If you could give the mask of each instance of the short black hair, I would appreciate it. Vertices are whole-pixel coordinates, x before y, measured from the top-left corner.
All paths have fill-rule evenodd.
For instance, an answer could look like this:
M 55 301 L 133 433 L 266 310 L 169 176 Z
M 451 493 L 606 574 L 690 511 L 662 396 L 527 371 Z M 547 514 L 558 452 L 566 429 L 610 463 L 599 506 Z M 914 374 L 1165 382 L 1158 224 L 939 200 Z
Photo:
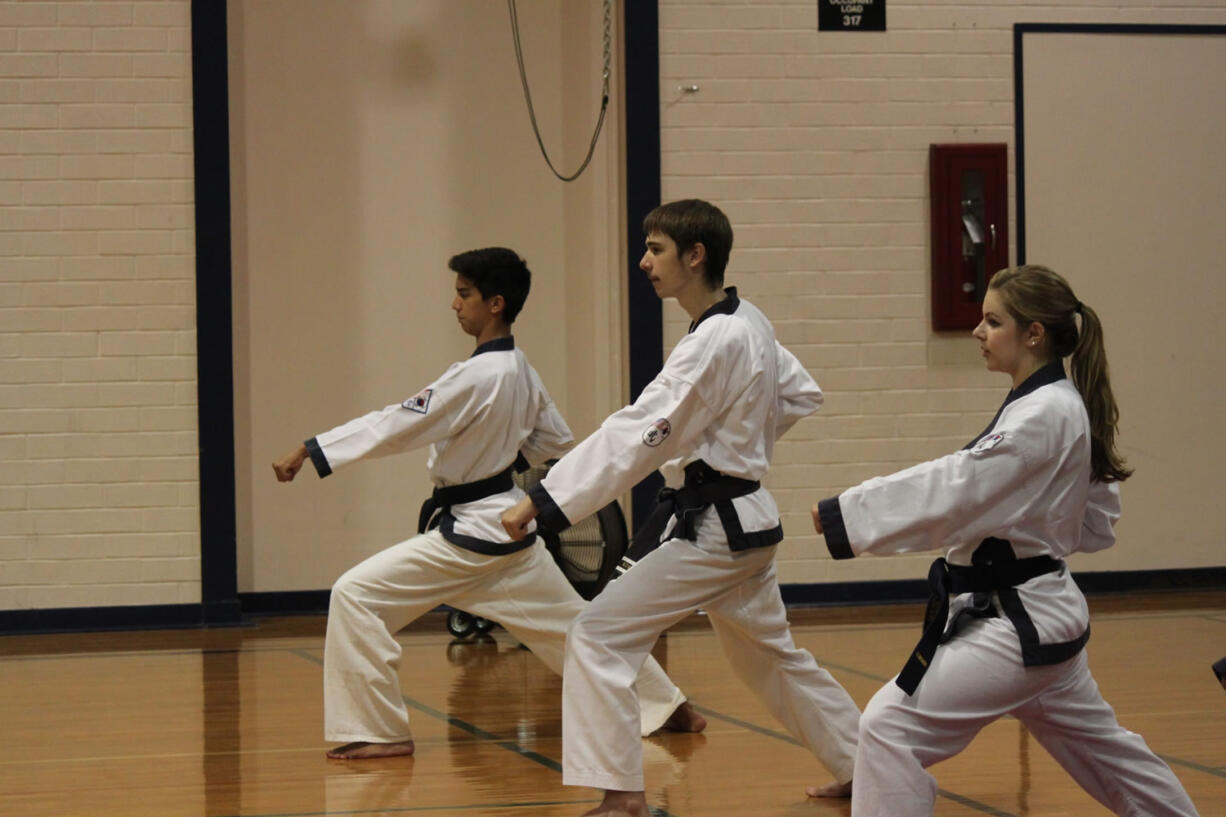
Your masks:
M 524 260 L 513 250 L 501 246 L 471 250 L 454 256 L 447 262 L 450 269 L 470 281 L 477 289 L 485 301 L 500 294 L 506 303 L 502 316 L 506 324 L 512 324 L 525 303 L 530 287 L 531 274 Z
M 722 285 L 733 242 L 733 230 L 727 217 L 718 207 L 706 201 L 698 199 L 687 199 L 661 204 L 645 216 L 642 226 L 644 233 L 658 232 L 667 235 L 676 245 L 679 255 L 698 243 L 702 243 L 706 251 L 705 279 L 710 287 L 716 288 Z

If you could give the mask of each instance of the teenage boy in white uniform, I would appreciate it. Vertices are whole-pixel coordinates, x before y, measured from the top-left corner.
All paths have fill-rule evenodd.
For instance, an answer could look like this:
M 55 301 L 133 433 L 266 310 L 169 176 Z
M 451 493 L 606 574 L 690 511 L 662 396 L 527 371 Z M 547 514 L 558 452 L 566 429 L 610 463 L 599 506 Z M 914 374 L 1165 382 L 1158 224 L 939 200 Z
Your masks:
M 776 501 L 759 483 L 768 470 L 775 441 L 796 422 L 821 406 L 822 392 L 797 360 L 776 341 L 770 322 L 732 289 L 721 288 L 733 231 L 722 211 L 705 201 L 687 200 L 662 205 L 645 218 L 646 252 L 640 263 L 661 298 L 675 298 L 695 321 L 656 377 L 633 404 L 616 412 L 554 467 L 546 478 L 502 518 L 509 535 L 525 536 L 535 515 L 560 529 L 594 511 L 658 468 L 668 484 L 660 502 L 673 511 L 661 545 L 609 586 L 573 623 L 568 639 L 563 686 L 563 783 L 605 789 L 604 801 L 588 815 L 647 815 L 640 747 L 635 725 L 639 704 L 631 684 L 661 632 L 700 608 L 705 610 L 735 671 L 794 737 L 816 754 L 838 782 L 814 794 L 845 797 L 850 790 L 859 712 L 849 695 L 807 652 L 793 645 L 773 561 L 782 533 Z
M 573 444 L 573 436 L 523 352 L 516 350 L 510 327 L 527 298 L 531 272 L 515 252 L 504 248 L 489 248 L 456 255 L 448 264 L 456 274 L 456 296 L 452 304 L 462 329 L 476 340 L 476 351 L 411 398 L 370 413 L 307 440 L 272 465 L 279 481 L 291 481 L 309 457 L 321 477 L 362 458 L 384 456 L 430 445 L 428 469 L 436 488 L 423 511 L 418 535 L 370 557 L 344 574 L 332 588 L 325 648 L 325 733 L 328 740 L 346 742 L 328 753 L 333 758 L 354 759 L 412 754 L 414 747 L 397 671 L 402 649 L 393 635 L 442 602 L 501 624 L 555 672 L 562 672 L 566 627 L 585 605 L 534 533 L 517 541 L 507 539 L 498 516 L 524 495 L 511 479 L 512 466 L 521 456 L 534 465 L 559 455 Z M 645 735 L 665 726 L 682 731 L 700 731 L 706 723 L 653 660 L 636 679 L 644 702 L 639 729 Z

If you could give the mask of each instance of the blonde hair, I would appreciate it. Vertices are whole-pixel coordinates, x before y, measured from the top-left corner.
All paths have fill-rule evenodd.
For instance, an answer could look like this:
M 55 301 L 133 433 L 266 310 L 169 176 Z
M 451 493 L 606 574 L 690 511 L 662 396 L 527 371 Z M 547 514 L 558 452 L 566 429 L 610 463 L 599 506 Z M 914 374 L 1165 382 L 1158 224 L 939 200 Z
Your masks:
M 1085 403 L 1091 426 L 1091 463 L 1093 479 L 1103 482 L 1123 481 L 1133 474 L 1114 445 L 1119 413 L 1110 383 L 1101 322 L 1094 310 L 1077 299 L 1068 283 L 1062 276 L 1043 266 L 1025 265 L 1001 270 L 992 277 L 989 287 L 999 293 L 1006 308 L 1021 328 L 1036 322 L 1044 327 L 1051 353 L 1058 358 L 1068 358 L 1071 380 Z

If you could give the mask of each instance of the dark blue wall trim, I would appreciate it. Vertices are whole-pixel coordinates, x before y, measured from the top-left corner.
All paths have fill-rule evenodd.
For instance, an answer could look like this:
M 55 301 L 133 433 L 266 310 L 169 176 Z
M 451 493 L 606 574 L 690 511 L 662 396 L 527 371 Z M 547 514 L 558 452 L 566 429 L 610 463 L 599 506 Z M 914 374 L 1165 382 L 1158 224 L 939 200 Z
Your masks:
M 1024 97 L 1023 76 L 1024 58 L 1024 34 L 1039 33 L 1119 34 L 1152 35 L 1226 35 L 1226 26 L 1216 25 L 1090 24 L 1066 24 L 1022 23 L 1014 25 L 1013 38 L 1014 91 L 1015 103 L 1015 171 L 1017 224 L 1016 228 L 1017 264 L 1026 264 L 1026 212 L 1024 160 Z
M 195 182 L 196 279 L 202 604 L 200 608 L 206 625 L 240 621 L 241 612 L 237 597 L 237 569 L 232 338 L 231 263 L 226 2 L 195 0 L 191 3 Z
M 907 580 L 829 583 L 784 584 L 780 587 L 783 600 L 787 607 L 814 607 L 883 604 L 926 601 L 928 597 L 927 582 L 922 579 Z
M 663 361 L 662 305 L 646 277 L 636 266 L 645 248 L 641 225 L 646 214 L 660 204 L 661 192 L 658 31 L 658 9 L 656 0 L 636 0 L 624 4 L 625 55 L 626 173 L 627 284 L 630 399 L 634 400 L 661 370 Z M 655 505 L 656 494 L 664 482 L 658 473 L 654 473 L 632 489 L 632 530 L 637 530 Z
M 185 628 L 217 625 L 218 621 L 206 621 L 203 605 L 173 605 L 0 611 L 0 635 L 36 633 L 145 629 Z M 1176 591 L 1220 591 L 1226 588 L 1226 567 L 1147 571 L 1087 572 L 1074 574 L 1077 583 L 1088 596 Z M 790 607 L 815 607 L 925 602 L 927 598 L 927 587 L 924 579 L 906 580 L 781 585 L 784 603 Z M 330 590 L 240 593 L 242 615 L 323 615 L 327 613 Z M 228 625 L 242 623 L 242 616 L 233 616 Z M 445 604 L 436 610 L 451 610 Z
M 243 612 L 252 615 L 305 615 L 326 614 L 329 606 L 330 590 L 313 590 L 311 591 L 293 591 L 246 593 L 240 594 Z
M 203 605 L 195 604 L 165 605 L 19 610 L 0 611 L 0 634 L 8 635 L 30 633 L 75 632 L 175 628 L 197 628 L 204 624 Z
M 1226 566 L 1144 571 L 1091 571 L 1074 573 L 1074 579 L 1085 594 L 1094 595 L 1115 593 L 1182 590 L 1226 590 Z

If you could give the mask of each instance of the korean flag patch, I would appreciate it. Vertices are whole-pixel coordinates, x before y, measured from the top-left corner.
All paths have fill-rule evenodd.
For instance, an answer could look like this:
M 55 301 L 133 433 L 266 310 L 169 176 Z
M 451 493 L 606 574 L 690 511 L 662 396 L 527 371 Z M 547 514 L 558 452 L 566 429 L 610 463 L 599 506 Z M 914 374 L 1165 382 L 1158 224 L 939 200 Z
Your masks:
M 980 440 L 971 450 L 972 454 L 981 454 L 991 449 L 1004 440 L 1005 435 L 1003 432 L 989 435 Z
M 422 414 L 427 414 L 432 394 L 432 389 L 427 388 L 416 395 L 406 400 L 402 403 L 402 407 Z
M 644 432 L 642 437 L 644 444 L 650 447 L 654 447 L 660 445 L 671 433 L 671 424 L 667 418 L 660 418 L 650 425 Z

